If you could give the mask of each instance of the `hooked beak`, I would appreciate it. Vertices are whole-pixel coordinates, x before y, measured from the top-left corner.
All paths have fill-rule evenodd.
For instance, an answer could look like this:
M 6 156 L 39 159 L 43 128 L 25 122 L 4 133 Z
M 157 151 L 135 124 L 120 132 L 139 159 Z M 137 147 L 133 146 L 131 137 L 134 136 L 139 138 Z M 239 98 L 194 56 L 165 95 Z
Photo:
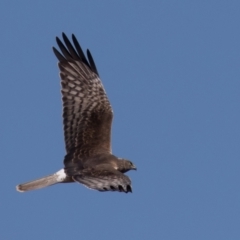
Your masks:
M 137 168 L 134 164 L 131 169 L 133 170 L 137 170 Z

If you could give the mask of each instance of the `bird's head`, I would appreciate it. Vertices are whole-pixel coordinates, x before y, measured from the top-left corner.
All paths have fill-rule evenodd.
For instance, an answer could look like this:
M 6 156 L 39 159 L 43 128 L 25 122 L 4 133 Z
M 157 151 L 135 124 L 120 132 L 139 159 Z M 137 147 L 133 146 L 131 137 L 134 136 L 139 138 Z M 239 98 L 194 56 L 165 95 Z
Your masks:
M 123 173 L 124 173 L 130 170 L 137 170 L 136 166 L 130 161 L 125 159 L 120 159 L 119 157 L 120 162 L 121 160 L 120 165 L 118 170 L 122 172 Z

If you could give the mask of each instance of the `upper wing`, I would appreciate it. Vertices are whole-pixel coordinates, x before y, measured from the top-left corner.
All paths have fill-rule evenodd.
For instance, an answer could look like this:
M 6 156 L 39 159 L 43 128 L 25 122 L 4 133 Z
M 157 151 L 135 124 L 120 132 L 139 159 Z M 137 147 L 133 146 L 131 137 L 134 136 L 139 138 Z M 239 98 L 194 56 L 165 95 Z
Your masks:
M 98 153 L 105 152 L 111 153 L 111 125 L 113 116 L 113 112 L 103 86 L 99 77 L 97 69 L 89 50 L 87 50 L 87 60 L 77 40 L 73 34 L 72 37 L 74 48 L 64 33 L 62 34 L 65 45 L 61 42 L 59 38 L 56 38 L 57 43 L 61 51 L 61 53 L 53 47 L 54 52 L 59 61 L 58 65 L 60 70 L 61 83 L 62 87 L 63 113 L 64 132 L 67 156 L 71 155 L 71 160 L 66 156 L 65 161 L 66 162 L 75 160 Z
M 92 168 L 92 169 L 88 168 L 78 172 L 73 177 L 74 180 L 83 184 L 87 187 L 100 191 L 112 191 L 127 192 L 132 192 L 131 183 L 131 179 L 130 181 L 129 177 L 114 169 L 107 168 L 97 169 Z

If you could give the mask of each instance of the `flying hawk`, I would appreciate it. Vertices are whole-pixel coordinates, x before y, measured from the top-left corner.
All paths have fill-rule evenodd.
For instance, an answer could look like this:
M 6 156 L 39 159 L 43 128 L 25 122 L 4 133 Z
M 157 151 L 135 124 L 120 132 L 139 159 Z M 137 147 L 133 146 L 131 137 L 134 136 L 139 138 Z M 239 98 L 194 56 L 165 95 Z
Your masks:
M 63 118 L 66 153 L 64 160 L 64 168 L 53 174 L 36 180 L 21 184 L 16 187 L 19 192 L 23 192 L 38 189 L 59 183 L 79 182 L 89 188 L 101 191 L 107 191 L 132 192 L 131 181 L 124 173 L 130 170 L 137 170 L 131 161 L 113 156 L 111 148 L 111 127 L 113 116 L 113 111 L 99 76 L 96 66 L 89 50 L 87 50 L 87 59 L 85 56 L 75 36 L 72 35 L 73 46 L 65 34 L 62 34 L 64 44 L 57 36 L 56 40 L 61 52 L 53 47 L 53 51 L 59 61 L 58 65 L 60 70 L 62 100 L 63 102 Z

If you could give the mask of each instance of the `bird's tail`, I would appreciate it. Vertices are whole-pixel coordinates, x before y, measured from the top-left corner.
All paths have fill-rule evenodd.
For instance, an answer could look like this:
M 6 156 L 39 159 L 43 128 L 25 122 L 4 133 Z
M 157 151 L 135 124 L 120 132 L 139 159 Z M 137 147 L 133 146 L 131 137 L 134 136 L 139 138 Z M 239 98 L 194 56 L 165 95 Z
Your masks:
M 39 189 L 59 183 L 64 182 L 66 182 L 68 177 L 66 175 L 64 169 L 62 169 L 56 173 L 52 174 L 48 176 L 43 177 L 39 179 L 34 180 L 26 183 L 20 184 L 16 186 L 17 191 L 22 192 Z

